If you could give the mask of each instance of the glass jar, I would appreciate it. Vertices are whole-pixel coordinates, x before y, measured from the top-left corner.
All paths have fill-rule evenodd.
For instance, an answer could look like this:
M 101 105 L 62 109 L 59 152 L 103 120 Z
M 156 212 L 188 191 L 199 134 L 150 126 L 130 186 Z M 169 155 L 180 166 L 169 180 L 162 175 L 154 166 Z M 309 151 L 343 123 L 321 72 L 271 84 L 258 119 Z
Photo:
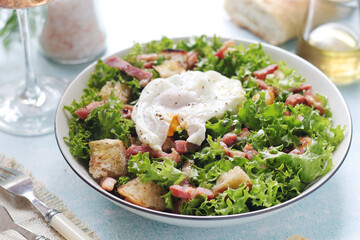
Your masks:
M 325 73 L 334 83 L 338 85 L 349 84 L 360 80 L 360 13 L 359 0 L 310 0 L 303 28 L 297 43 L 297 54 L 312 63 Z
M 52 2 L 48 5 L 47 18 L 39 39 L 40 45 L 43 52 L 46 57 L 56 62 L 64 64 L 76 64 L 88 62 L 94 60 L 104 53 L 106 46 L 106 35 L 97 9 L 97 0 L 57 0 Z

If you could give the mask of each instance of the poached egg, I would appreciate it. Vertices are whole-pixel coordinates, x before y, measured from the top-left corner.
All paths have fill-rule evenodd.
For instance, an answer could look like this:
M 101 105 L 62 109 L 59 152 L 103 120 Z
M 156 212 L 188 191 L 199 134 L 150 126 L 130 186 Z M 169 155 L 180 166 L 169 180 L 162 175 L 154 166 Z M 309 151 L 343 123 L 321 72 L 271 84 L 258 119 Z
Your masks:
M 132 119 L 135 123 L 136 131 L 141 142 L 155 150 L 160 150 L 167 137 L 172 136 L 174 132 L 181 129 L 185 129 L 189 136 L 187 141 L 200 146 L 205 139 L 205 134 L 206 130 L 205 123 L 213 117 L 222 117 L 228 110 L 232 113 L 236 113 L 241 105 L 245 98 L 245 93 L 239 80 L 227 78 L 219 73 L 214 71 L 201 72 L 197 71 L 188 71 L 183 73 L 174 75 L 168 78 L 161 78 L 155 79 L 148 83 L 142 92 L 137 103 L 134 107 L 132 114 Z

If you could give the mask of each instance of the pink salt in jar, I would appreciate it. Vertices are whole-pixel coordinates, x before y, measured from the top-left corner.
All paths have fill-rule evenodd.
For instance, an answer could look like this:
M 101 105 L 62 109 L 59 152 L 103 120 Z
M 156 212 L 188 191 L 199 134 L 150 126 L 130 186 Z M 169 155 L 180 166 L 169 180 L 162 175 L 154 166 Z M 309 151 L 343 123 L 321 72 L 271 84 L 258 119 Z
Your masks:
M 45 56 L 56 62 L 64 64 L 76 64 L 88 62 L 94 60 L 104 53 L 106 46 L 106 37 L 105 32 L 100 20 L 97 5 L 97 0 L 56 0 L 51 2 L 48 6 L 47 18 L 39 40 L 42 49 Z

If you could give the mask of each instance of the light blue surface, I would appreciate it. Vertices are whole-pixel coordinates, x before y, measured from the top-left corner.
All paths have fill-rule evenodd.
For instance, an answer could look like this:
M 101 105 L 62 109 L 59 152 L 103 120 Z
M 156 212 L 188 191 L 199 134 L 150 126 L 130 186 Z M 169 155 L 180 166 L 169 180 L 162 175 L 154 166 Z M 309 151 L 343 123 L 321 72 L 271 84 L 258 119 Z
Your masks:
M 100 238 L 105 240 L 122 239 L 275 239 L 285 239 L 293 235 L 298 234 L 311 239 L 360 239 L 360 132 L 359 128 L 360 116 L 360 83 L 339 88 L 350 108 L 354 125 L 352 146 L 344 163 L 335 175 L 318 190 L 289 208 L 271 216 L 251 223 L 223 228 L 204 229 L 179 227 L 156 222 L 135 215 L 115 205 L 102 197 L 79 178 L 70 168 L 64 160 L 57 146 L 54 134 L 37 137 L 19 137 L 0 132 L 0 152 L 9 157 L 13 157 L 33 173 L 35 177 L 43 182 L 49 190 L 61 198 L 70 209 L 93 229 Z M 208 1 L 204 0 L 175 2 L 181 5 L 174 10 L 175 1 L 160 1 L 112 1 L 108 0 L 101 2 L 103 18 L 108 34 L 108 54 L 112 53 L 129 46 L 135 41 L 143 42 L 154 39 L 158 39 L 163 35 L 174 37 L 204 34 L 211 35 L 216 34 L 226 37 L 243 37 L 258 40 L 255 36 L 233 25 L 223 10 L 223 1 Z M 70 66 L 63 66 L 49 62 L 35 52 L 34 57 L 37 71 L 72 80 L 86 65 Z M 0 83 L 11 80 L 20 75 L 22 57 L 6 56 L 2 54 L 0 58 L 18 59 L 18 61 L 0 61 Z M 294 40 L 280 47 L 293 51 L 295 44 Z

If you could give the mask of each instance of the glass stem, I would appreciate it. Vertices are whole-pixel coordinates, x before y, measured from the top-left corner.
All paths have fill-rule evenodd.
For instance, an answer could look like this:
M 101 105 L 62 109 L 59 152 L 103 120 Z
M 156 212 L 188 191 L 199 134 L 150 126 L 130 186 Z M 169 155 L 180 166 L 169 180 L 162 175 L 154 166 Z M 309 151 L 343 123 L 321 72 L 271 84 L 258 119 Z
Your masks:
M 25 84 L 25 88 L 19 96 L 21 101 L 25 104 L 30 105 L 34 105 L 38 106 L 42 104 L 38 101 L 41 98 L 42 92 L 37 82 L 36 76 L 32 66 L 31 55 L 30 43 L 29 30 L 27 13 L 27 9 L 17 9 L 17 14 L 22 42 L 24 47 L 25 63 L 26 78 Z

